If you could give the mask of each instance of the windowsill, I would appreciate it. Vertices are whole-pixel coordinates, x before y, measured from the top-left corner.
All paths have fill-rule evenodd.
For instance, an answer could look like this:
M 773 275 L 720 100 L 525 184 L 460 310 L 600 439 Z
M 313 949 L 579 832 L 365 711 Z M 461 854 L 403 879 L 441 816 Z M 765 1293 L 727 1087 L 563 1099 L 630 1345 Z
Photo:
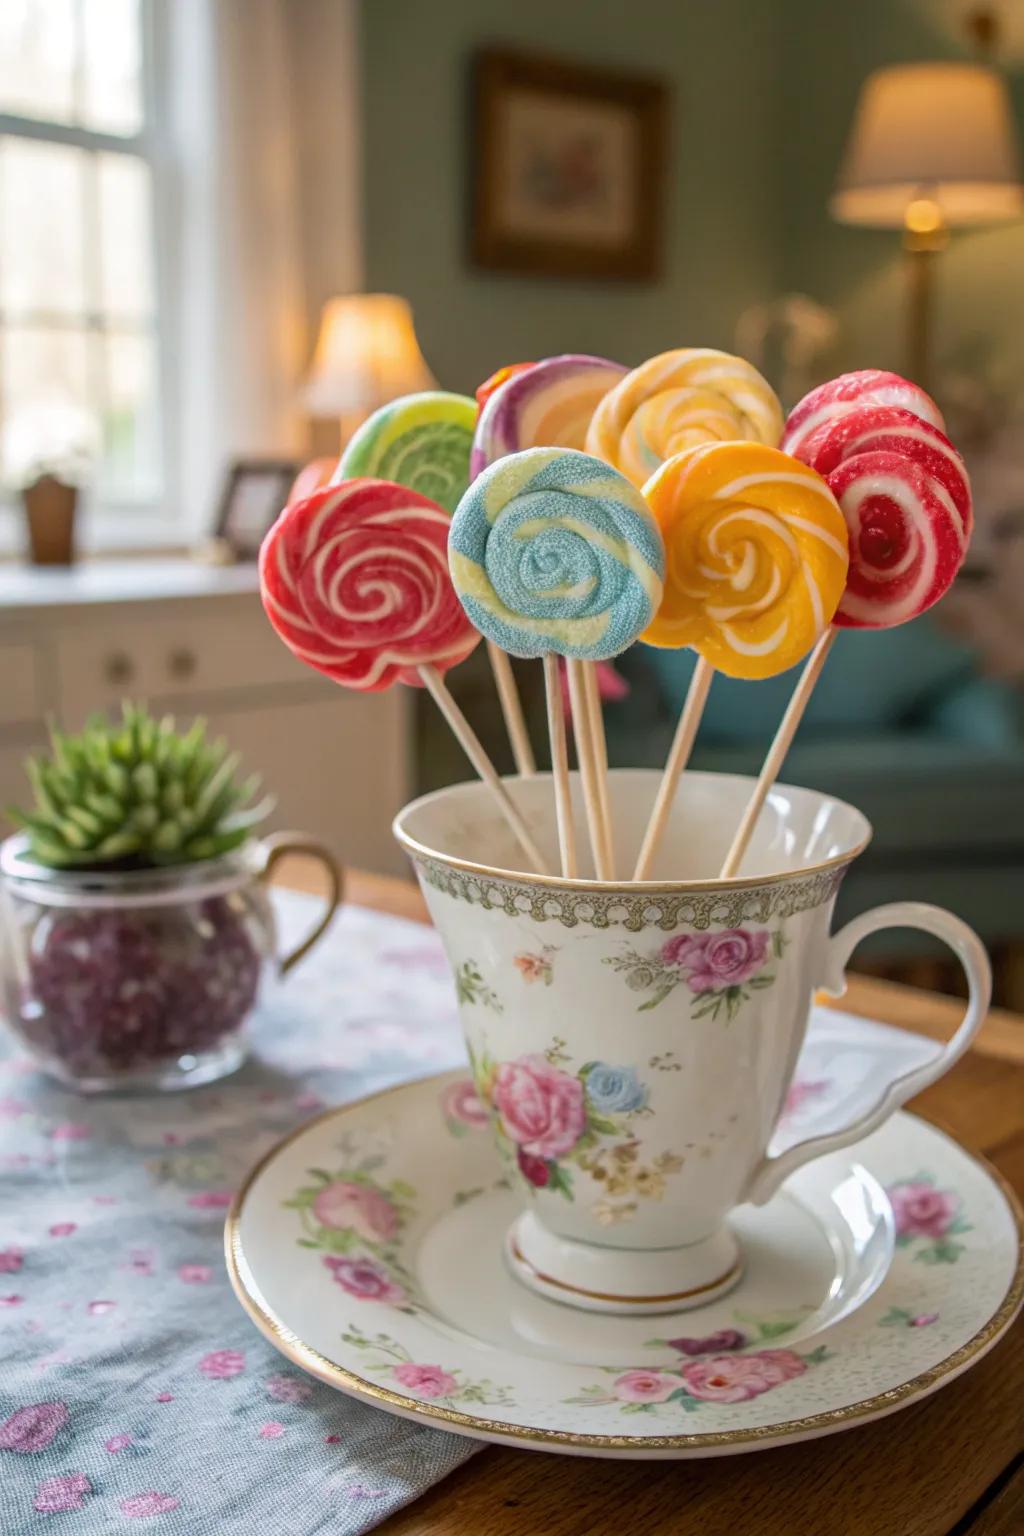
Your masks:
M 168 517 L 152 507 L 102 509 L 86 506 L 82 508 L 76 521 L 75 544 L 80 558 L 185 555 L 192 543 L 182 520 Z M 0 501 L 0 563 L 27 560 L 28 541 L 23 510 L 19 504 L 6 498 Z
M 95 604 L 127 603 L 253 594 L 258 591 L 258 571 L 254 562 L 228 566 L 207 564 L 179 556 L 174 558 L 152 558 L 90 559 L 69 567 L 37 567 L 21 564 L 0 565 L 0 619 L 27 609 L 63 608 Z

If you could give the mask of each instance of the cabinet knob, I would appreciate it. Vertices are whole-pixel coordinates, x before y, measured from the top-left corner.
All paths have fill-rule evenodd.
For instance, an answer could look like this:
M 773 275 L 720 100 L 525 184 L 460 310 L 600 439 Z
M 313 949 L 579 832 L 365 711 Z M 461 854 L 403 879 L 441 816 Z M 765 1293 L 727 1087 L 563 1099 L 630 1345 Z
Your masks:
M 169 671 L 174 679 L 183 680 L 192 676 L 196 669 L 197 662 L 195 654 L 187 648 L 178 648 L 171 652 L 168 661 Z
M 133 678 L 135 669 L 133 660 L 127 653 L 120 651 L 110 652 L 105 659 L 103 667 L 104 675 L 107 682 L 113 685 L 120 685 L 128 682 Z

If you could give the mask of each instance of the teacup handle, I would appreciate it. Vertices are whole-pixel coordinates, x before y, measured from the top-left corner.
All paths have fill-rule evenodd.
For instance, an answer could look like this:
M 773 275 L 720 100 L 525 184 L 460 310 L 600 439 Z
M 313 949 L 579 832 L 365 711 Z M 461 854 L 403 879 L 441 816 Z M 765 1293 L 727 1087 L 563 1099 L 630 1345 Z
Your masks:
M 907 1100 L 943 1076 L 969 1047 L 988 1011 L 992 983 L 990 962 L 980 939 L 970 927 L 950 912 L 927 903 L 897 902 L 877 907 L 854 919 L 829 940 L 822 989 L 839 998 L 846 989 L 845 966 L 852 952 L 866 936 L 889 927 L 916 928 L 938 937 L 956 953 L 966 974 L 969 995 L 966 1011 L 952 1038 L 931 1061 L 896 1076 L 881 1086 L 878 1099 L 868 1111 L 831 1132 L 799 1142 L 775 1156 L 765 1156 L 754 1173 L 742 1199 L 757 1205 L 764 1203 L 793 1171 L 818 1157 L 847 1146 L 867 1136 Z
M 284 976 L 309 952 L 326 930 L 342 899 L 344 882 L 342 867 L 328 848 L 319 842 L 302 834 L 285 832 L 272 834 L 262 841 L 267 856 L 259 877 L 266 884 L 278 863 L 292 853 L 307 855 L 319 860 L 327 875 L 328 889 L 324 908 L 311 931 L 289 954 L 280 958 L 278 965 L 279 975 Z

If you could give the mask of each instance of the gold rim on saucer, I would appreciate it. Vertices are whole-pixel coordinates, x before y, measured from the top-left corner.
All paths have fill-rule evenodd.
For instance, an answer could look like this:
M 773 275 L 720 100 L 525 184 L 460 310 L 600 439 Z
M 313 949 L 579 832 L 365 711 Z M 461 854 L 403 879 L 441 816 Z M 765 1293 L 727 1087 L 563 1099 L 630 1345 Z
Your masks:
M 225 1222 L 225 1259 L 231 1283 L 244 1310 L 260 1331 L 294 1364 L 331 1386 L 357 1398 L 384 1405 L 403 1416 L 432 1422 L 451 1431 L 479 1438 L 594 1451 L 712 1451 L 718 1448 L 750 1448 L 825 1434 L 840 1426 L 886 1415 L 911 1400 L 927 1396 L 963 1372 L 989 1350 L 1008 1329 L 1024 1301 L 1024 1212 L 1014 1190 L 996 1167 L 982 1155 L 968 1150 L 930 1121 L 928 1127 L 953 1141 L 960 1153 L 984 1172 L 1004 1196 L 1017 1236 L 1017 1265 L 1001 1304 L 974 1336 L 936 1365 L 892 1389 L 833 1410 L 745 1430 L 658 1436 L 601 1435 L 542 1429 L 478 1416 L 406 1397 L 334 1363 L 306 1344 L 275 1315 L 262 1295 L 245 1258 L 240 1231 L 242 1213 L 253 1184 L 271 1161 L 316 1125 L 413 1086 L 438 1081 L 448 1072 L 400 1083 L 327 1110 L 300 1125 L 270 1148 L 249 1172 L 235 1196 Z

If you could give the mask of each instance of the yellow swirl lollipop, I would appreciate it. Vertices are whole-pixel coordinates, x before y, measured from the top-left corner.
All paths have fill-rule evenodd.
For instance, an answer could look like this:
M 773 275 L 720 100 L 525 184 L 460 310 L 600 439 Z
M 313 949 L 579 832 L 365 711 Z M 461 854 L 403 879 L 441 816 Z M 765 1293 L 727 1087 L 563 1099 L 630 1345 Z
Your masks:
M 690 447 L 709 442 L 753 441 L 777 446 L 784 426 L 780 403 L 766 380 L 746 360 L 709 348 L 684 348 L 657 355 L 627 374 L 599 403 L 591 420 L 586 443 L 586 451 L 605 460 L 642 488 L 662 463 Z
M 663 533 L 666 547 L 666 578 L 660 611 L 640 639 L 658 647 L 692 646 L 714 668 L 736 678 L 760 679 L 784 671 L 799 661 L 827 628 L 843 594 L 849 562 L 846 522 L 832 492 L 820 474 L 779 450 L 752 442 L 710 443 L 678 455 L 663 465 L 644 487 L 644 496 Z

